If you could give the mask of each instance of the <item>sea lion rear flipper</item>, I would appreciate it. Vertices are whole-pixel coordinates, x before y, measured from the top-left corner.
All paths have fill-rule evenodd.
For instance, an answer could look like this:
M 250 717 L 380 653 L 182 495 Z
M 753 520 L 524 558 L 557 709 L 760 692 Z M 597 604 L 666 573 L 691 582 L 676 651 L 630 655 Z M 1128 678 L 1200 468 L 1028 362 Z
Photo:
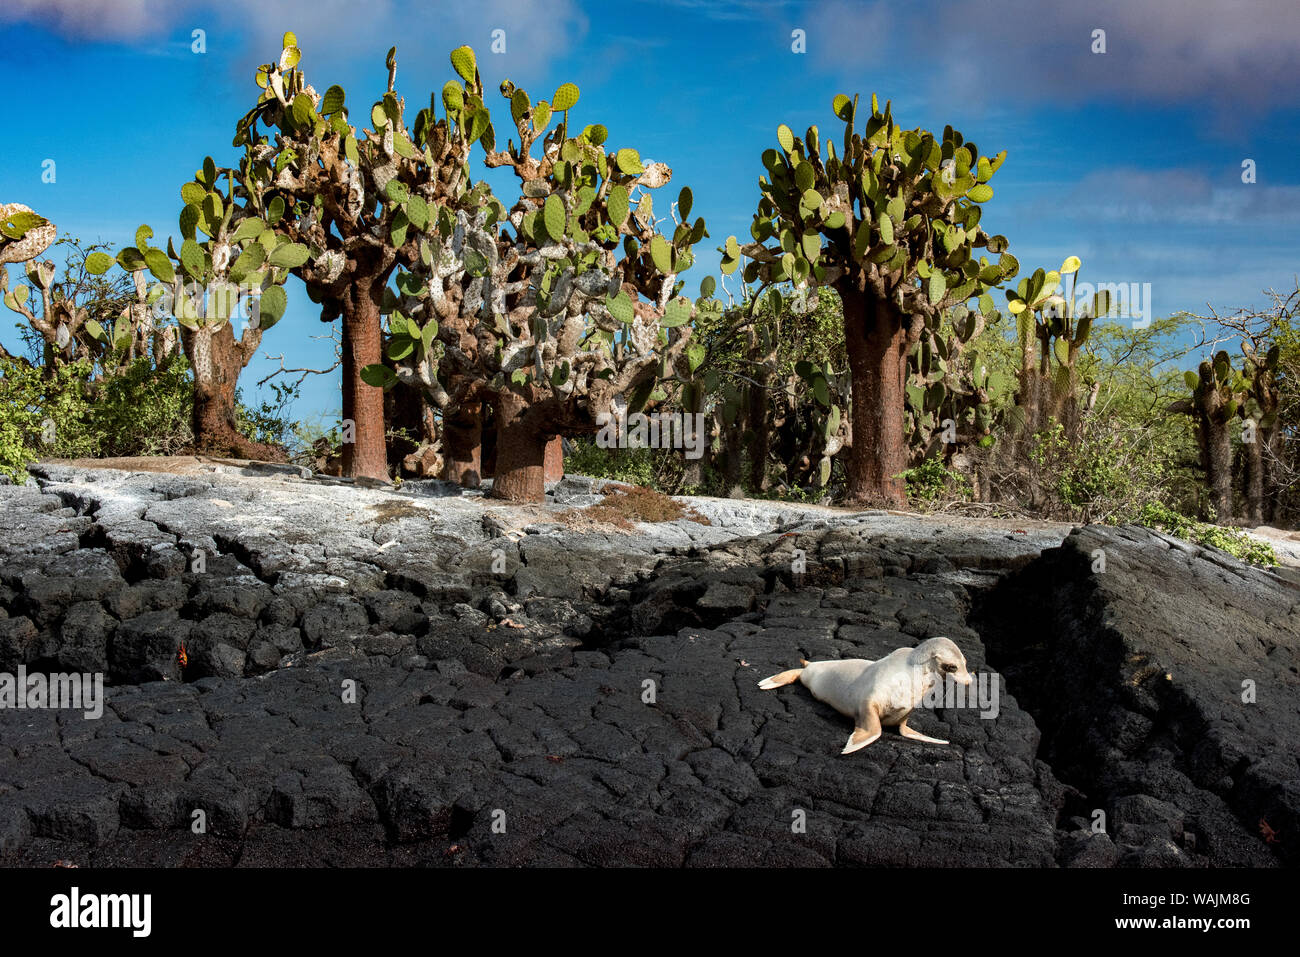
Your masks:
M 841 754 L 848 754 L 867 747 L 881 736 L 882 729 L 879 717 L 874 710 L 870 710 L 859 718 L 858 725 L 848 740 Z
M 803 669 L 801 668 L 788 670 L 777 674 L 763 680 L 758 685 L 761 689 L 768 690 L 791 684 L 797 681 Z
M 950 743 L 949 741 L 928 736 L 908 727 L 905 719 L 899 725 L 899 731 L 902 736 L 915 740 L 929 743 L 942 744 L 946 744 Z

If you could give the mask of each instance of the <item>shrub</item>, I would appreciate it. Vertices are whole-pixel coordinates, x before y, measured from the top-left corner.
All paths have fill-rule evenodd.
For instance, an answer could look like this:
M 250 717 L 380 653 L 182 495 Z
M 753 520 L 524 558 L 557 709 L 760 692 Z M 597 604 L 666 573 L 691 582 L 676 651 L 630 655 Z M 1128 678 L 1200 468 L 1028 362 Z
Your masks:
M 1180 514 L 1159 503 L 1149 503 L 1142 510 L 1138 523 L 1194 543 L 1219 549 L 1246 563 L 1264 566 L 1273 566 L 1279 564 L 1272 546 L 1249 535 L 1241 529 L 1224 527 L 1195 520 Z
M 20 485 L 26 480 L 26 464 L 30 461 L 22 433 L 7 415 L 0 413 L 0 476 Z
M 92 454 L 102 456 L 174 455 L 183 452 L 192 443 L 192 387 L 187 360 L 177 352 L 156 369 L 147 358 L 138 358 L 120 374 L 107 377 L 96 384 L 97 394 L 89 413 L 99 444 Z
M 1060 422 L 1034 436 L 1030 454 L 1031 463 L 1047 501 L 1043 510 L 1046 517 L 1112 523 L 1137 522 L 1147 504 L 1176 500 L 1178 487 L 1174 463 L 1184 451 L 1169 432 L 1142 424 L 1130 425 L 1121 420 L 1086 416 L 1082 435 L 1076 443 L 1069 440 Z
M 0 359 L 0 471 L 16 482 L 25 482 L 27 464 L 44 457 L 63 458 L 174 454 L 190 443 L 191 385 L 184 357 L 176 356 L 157 369 L 144 357 L 117 374 L 90 382 L 91 363 L 81 360 L 56 367 L 51 373 L 17 360 Z
M 924 509 L 949 501 L 969 501 L 972 495 L 972 485 L 965 475 L 946 466 L 940 457 L 935 456 L 926 459 L 920 464 L 903 472 L 902 476 L 906 484 L 907 496 L 910 505 Z
M 593 439 L 578 438 L 572 440 L 571 451 L 565 456 L 565 471 L 570 473 L 612 480 L 640 486 L 655 486 L 657 482 L 653 458 L 655 450 L 647 448 L 600 448 Z
M 47 378 L 41 369 L 16 360 L 0 359 L 0 469 L 16 483 L 25 482 L 27 464 L 43 456 L 77 457 L 94 453 L 97 442 L 89 419 L 85 380 L 90 371 L 89 362 L 81 361 L 59 367 Z

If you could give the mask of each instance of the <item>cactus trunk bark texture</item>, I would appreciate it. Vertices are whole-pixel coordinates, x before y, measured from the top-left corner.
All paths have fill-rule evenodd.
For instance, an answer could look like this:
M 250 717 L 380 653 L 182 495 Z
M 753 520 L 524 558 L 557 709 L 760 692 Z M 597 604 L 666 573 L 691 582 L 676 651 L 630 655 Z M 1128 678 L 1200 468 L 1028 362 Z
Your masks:
M 547 443 L 544 456 L 544 482 L 548 483 L 558 481 L 564 476 L 564 461 L 563 438 L 557 435 Z
M 444 478 L 468 488 L 478 488 L 484 476 L 482 462 L 482 407 L 480 403 L 464 403 L 453 415 L 444 416 L 442 427 L 442 447 L 444 459 Z
M 1242 443 L 1244 466 L 1245 519 L 1252 524 L 1261 524 L 1264 520 L 1264 489 L 1263 454 L 1258 429 L 1253 441 Z
M 529 405 L 526 399 L 512 392 L 505 392 L 497 396 L 494 408 L 497 429 L 496 460 L 491 497 L 519 502 L 540 502 L 544 500 L 547 447 L 552 437 L 539 429 L 537 422 L 528 415 Z
M 1214 521 L 1221 524 L 1230 521 L 1232 517 L 1232 449 L 1229 429 L 1227 423 L 1220 423 L 1208 416 L 1204 416 L 1202 426 L 1204 437 L 1204 451 L 1211 505 L 1215 512 Z
M 724 485 L 723 494 L 729 497 L 733 496 L 739 487 L 742 468 L 743 446 L 742 439 L 744 418 L 739 411 L 731 426 L 722 425 L 722 453 L 720 467 Z
M 1278 517 L 1278 463 L 1282 463 L 1282 434 L 1276 426 L 1267 429 L 1256 425 L 1254 442 L 1245 441 L 1243 432 L 1242 450 L 1245 468 L 1244 486 L 1245 494 L 1245 518 L 1256 524 L 1273 524 Z
M 343 445 L 343 475 L 349 477 L 388 480 L 385 443 L 384 394 L 382 390 L 368 385 L 361 380 L 361 371 L 365 366 L 382 362 L 382 343 L 380 306 L 383 280 L 376 282 L 358 281 L 352 285 L 342 304 L 343 335 L 342 340 L 342 419 L 352 421 L 355 441 Z
M 750 458 L 750 484 L 753 490 L 761 493 L 767 489 L 767 462 L 770 452 L 770 435 L 768 418 L 771 372 L 775 357 L 775 349 L 764 353 L 756 332 L 751 329 L 750 338 L 750 353 L 753 382 L 747 389 L 747 408 L 746 415 L 748 430 L 753 436 L 749 446 Z
M 286 461 L 284 450 L 275 445 L 251 441 L 237 430 L 235 420 L 236 390 L 238 376 L 261 337 L 255 330 L 251 334 L 251 345 L 235 340 L 232 325 L 225 321 L 219 328 L 205 327 L 195 331 L 184 330 L 184 342 L 194 381 L 192 420 L 195 448 L 199 453 L 274 462 Z
M 889 301 L 872 296 L 847 283 L 839 290 L 843 300 L 847 350 L 851 373 L 852 439 L 847 466 L 846 500 L 853 505 L 904 509 L 907 505 L 905 484 L 900 474 L 907 469 L 908 454 L 903 425 L 908 336 L 901 312 Z

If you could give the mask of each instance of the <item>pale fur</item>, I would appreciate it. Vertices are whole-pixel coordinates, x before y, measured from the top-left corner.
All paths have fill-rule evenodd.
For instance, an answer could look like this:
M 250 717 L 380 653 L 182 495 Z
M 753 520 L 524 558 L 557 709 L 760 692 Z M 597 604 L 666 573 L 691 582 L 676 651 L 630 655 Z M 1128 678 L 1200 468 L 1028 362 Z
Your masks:
M 948 664 L 957 666 L 951 677 L 968 686 L 972 680 L 960 649 L 947 637 L 935 637 L 922 642 L 914 648 L 901 648 L 878 660 L 851 659 L 803 662 L 803 668 L 786 671 L 760 682 L 759 688 L 770 689 L 799 681 L 817 698 L 855 720 L 855 731 L 842 753 L 850 753 L 867 746 L 878 738 L 881 726 L 899 726 L 904 736 L 927 742 L 944 744 L 948 742 L 919 734 L 905 725 L 908 717 L 921 703 L 926 693 L 943 677 L 942 666 Z

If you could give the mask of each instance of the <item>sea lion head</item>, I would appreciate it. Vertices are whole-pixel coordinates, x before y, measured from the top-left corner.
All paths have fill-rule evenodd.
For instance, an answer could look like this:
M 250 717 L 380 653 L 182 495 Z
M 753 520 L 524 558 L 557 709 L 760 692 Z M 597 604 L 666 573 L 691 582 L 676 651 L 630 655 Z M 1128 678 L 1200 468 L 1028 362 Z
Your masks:
M 956 644 L 946 637 L 933 637 L 923 642 L 914 648 L 908 658 L 909 664 L 922 666 L 925 670 L 933 673 L 940 679 L 951 677 L 955 681 L 964 685 L 970 685 L 973 679 L 967 668 L 965 658 Z

